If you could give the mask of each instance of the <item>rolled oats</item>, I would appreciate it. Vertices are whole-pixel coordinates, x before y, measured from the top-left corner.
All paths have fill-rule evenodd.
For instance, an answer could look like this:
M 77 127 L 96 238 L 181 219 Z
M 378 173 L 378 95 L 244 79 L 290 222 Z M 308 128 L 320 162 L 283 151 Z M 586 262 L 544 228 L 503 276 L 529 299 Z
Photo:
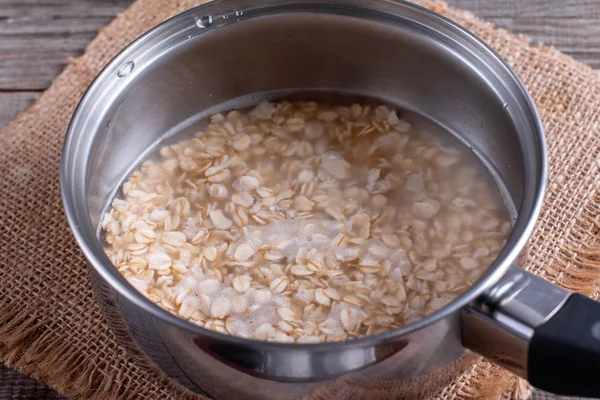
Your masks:
M 306 343 L 346 340 L 393 329 L 444 307 L 476 280 L 497 256 L 511 228 L 501 199 L 482 167 L 457 146 L 442 146 L 438 140 L 416 131 L 396 111 L 384 106 L 356 105 L 333 107 L 313 102 L 283 103 L 261 103 L 249 112 L 235 111 L 211 116 L 209 125 L 193 138 L 159 149 L 159 161 L 147 161 L 122 185 L 123 198 L 116 198 L 102 220 L 109 258 L 128 282 L 154 303 L 197 325 L 223 333 L 260 340 Z

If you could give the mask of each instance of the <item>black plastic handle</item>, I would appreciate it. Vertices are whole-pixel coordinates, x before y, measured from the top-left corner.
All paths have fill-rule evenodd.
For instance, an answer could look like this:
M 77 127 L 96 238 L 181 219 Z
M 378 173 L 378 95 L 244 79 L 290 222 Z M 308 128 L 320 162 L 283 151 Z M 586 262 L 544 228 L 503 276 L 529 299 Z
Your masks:
M 557 394 L 573 396 L 590 397 L 600 397 L 600 304 L 580 294 L 572 294 L 564 305 L 552 318 L 536 329 L 529 346 L 528 365 L 528 377 L 531 384 L 540 389 Z

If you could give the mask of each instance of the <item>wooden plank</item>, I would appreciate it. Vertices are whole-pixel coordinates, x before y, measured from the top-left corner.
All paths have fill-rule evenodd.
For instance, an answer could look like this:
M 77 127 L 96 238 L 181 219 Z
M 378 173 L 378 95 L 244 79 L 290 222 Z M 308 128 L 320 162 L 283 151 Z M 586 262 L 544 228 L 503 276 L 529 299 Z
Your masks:
M 600 15 L 599 0 L 505 0 L 501 1 L 485 0 L 447 0 L 447 3 L 452 6 L 465 9 L 470 11 L 485 18 L 525 18 L 529 19 L 542 18 L 577 19 L 584 17 L 593 18 L 598 18 Z
M 5 40 L 0 34 L 0 90 L 43 90 L 48 87 L 53 79 L 62 71 L 68 58 L 80 55 L 87 44 L 95 36 L 96 32 L 90 32 L 64 37 L 37 37 L 25 35 Z
M 96 16 L 114 16 L 133 2 L 130 0 L 0 0 L 0 17 L 29 16 L 39 16 L 45 19 L 49 15 L 62 16 L 79 16 L 83 17 Z
M 39 94 L 38 92 L 0 92 L 0 129 L 6 125 L 16 116 L 31 106 Z
M 535 41 L 549 44 L 585 63 L 595 68 L 600 68 L 600 0 L 507 0 L 501 1 L 479 0 L 447 0 L 448 5 L 469 10 L 478 16 L 495 23 L 499 26 L 512 32 L 521 33 L 530 37 Z
M 0 90 L 44 90 L 66 65 L 67 58 L 79 56 L 87 45 L 95 36 L 100 28 L 110 22 L 115 15 L 131 4 L 131 0 L 0 0 Z

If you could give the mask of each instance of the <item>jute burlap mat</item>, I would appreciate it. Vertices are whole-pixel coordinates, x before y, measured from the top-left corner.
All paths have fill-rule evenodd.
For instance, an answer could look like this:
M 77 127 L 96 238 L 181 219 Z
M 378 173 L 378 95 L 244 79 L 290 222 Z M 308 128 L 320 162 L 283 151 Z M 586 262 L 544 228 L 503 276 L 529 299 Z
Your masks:
M 6 364 L 47 383 L 60 392 L 73 398 L 114 399 L 130 398 L 151 399 L 176 399 L 195 398 L 190 393 L 136 364 L 118 344 L 104 322 L 90 288 L 83 256 L 72 238 L 63 214 L 59 186 L 59 159 L 64 133 L 77 101 L 96 74 L 118 51 L 142 33 L 166 18 L 198 4 L 199 0 L 139 0 L 99 33 L 82 57 L 70 61 L 69 65 L 33 107 L 0 133 L 0 320 L 0 357 Z M 495 49 L 508 61 L 528 87 L 542 115 L 548 139 L 550 159 L 550 184 L 542 216 L 533 236 L 527 269 L 570 289 L 597 297 L 600 279 L 600 77 L 596 72 L 548 47 L 532 45 L 524 38 L 509 34 L 465 12 L 446 8 L 443 4 L 420 0 L 420 4 L 433 8 L 474 32 Z M 522 397 L 528 392 L 524 383 L 481 360 L 446 388 L 439 399 Z M 387 391 L 379 390 L 369 393 L 380 398 L 395 398 L 394 389 Z

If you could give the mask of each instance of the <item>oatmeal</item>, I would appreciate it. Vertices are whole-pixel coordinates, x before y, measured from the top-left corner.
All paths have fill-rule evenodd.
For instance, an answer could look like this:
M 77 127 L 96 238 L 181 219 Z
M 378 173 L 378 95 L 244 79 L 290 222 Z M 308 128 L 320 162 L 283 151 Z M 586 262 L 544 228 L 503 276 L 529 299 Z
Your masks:
M 304 343 L 345 340 L 389 330 L 426 315 L 446 305 L 468 287 L 488 268 L 502 247 L 511 227 L 503 202 L 483 166 L 461 146 L 443 145 L 435 138 L 415 130 L 397 112 L 385 106 L 331 106 L 314 102 L 263 103 L 248 112 L 237 111 L 211 116 L 210 125 L 190 139 L 160 148 L 158 160 L 144 162 L 122 186 L 122 198 L 115 198 L 102 221 L 108 256 L 127 281 L 157 305 L 195 324 L 211 330 L 254 339 Z

